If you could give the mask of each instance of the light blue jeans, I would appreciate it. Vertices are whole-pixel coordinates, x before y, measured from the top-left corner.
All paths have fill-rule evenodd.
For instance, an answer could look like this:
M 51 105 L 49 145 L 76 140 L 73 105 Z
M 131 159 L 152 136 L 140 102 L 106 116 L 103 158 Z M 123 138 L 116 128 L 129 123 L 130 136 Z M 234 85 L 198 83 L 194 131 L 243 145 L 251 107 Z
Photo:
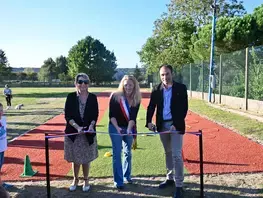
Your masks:
M 123 186 L 124 184 L 124 180 L 131 180 L 131 175 L 132 163 L 131 165 L 132 158 L 132 154 L 131 149 L 133 141 L 133 137 L 131 136 L 125 136 L 113 135 L 118 133 L 115 127 L 111 124 L 110 123 L 108 128 L 110 136 L 112 142 L 113 160 L 113 167 L 114 185 L 117 186 Z M 123 165 L 121 158 L 122 150 L 123 148 Z M 122 128 L 125 130 L 128 128 Z

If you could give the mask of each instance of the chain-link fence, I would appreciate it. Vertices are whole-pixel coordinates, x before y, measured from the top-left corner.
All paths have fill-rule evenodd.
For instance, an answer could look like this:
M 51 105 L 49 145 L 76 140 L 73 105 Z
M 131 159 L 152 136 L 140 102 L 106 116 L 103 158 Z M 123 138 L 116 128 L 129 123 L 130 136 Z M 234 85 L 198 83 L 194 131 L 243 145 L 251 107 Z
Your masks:
M 248 60 L 248 98 L 253 99 L 259 100 L 263 100 L 263 46 L 257 46 L 259 47 L 251 48 L 249 49 Z
M 263 46 L 257 46 L 226 54 L 224 54 L 215 57 L 214 71 L 214 75 L 216 80 L 216 87 L 213 92 L 216 94 L 232 96 L 241 98 L 245 98 L 247 96 L 248 99 L 263 100 Z M 175 80 L 184 83 L 190 91 L 208 92 L 209 86 L 209 61 L 201 61 L 198 63 L 193 63 L 184 65 L 179 73 L 175 74 Z M 153 83 L 154 85 L 160 82 L 159 72 L 158 73 L 153 74 Z M 246 77 L 248 82 L 246 84 Z M 247 66 L 247 73 L 246 70 L 246 64 Z
M 248 99 L 263 100 L 263 46 L 257 46 L 226 54 L 222 54 L 215 57 L 214 71 L 214 75 L 216 80 L 216 87 L 213 92 L 216 94 L 232 96 L 241 98 L 245 98 L 247 96 Z M 200 61 L 199 63 L 195 63 L 187 64 L 182 67 L 181 71 L 175 74 L 175 81 L 181 82 L 187 86 L 188 90 L 193 91 L 204 92 L 208 92 L 209 86 L 209 61 Z M 159 73 L 153 73 L 153 85 L 160 83 Z M 246 84 L 246 77 L 248 82 Z M 246 64 L 247 66 L 247 73 L 246 70 Z

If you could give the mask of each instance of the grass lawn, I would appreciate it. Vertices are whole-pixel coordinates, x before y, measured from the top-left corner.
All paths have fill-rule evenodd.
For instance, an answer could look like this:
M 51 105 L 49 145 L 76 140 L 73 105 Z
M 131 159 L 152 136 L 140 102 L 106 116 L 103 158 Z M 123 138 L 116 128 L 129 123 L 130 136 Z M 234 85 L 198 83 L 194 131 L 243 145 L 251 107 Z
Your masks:
M 189 103 L 189 107 L 192 111 L 204 116 L 208 117 L 210 119 L 223 124 L 227 126 L 235 129 L 241 133 L 239 134 L 242 134 L 248 136 L 252 136 L 259 140 L 263 141 L 263 123 L 253 119 L 245 117 L 242 116 L 237 114 L 228 112 L 218 109 L 212 107 L 208 105 L 206 101 L 204 101 L 196 99 L 191 99 Z
M 138 136 L 137 142 L 138 144 L 138 148 L 132 151 L 133 158 L 132 161 L 132 176 L 165 176 L 166 171 L 165 164 L 165 159 L 164 152 L 159 136 Z M 92 162 L 90 176 L 93 177 L 105 177 L 112 176 L 112 157 L 104 157 L 105 152 L 112 152 L 111 141 L 109 135 L 98 134 L 97 137 L 98 140 L 99 156 L 96 160 Z M 145 121 L 146 110 L 141 106 L 138 116 L 138 132 L 150 132 L 144 127 Z M 108 110 L 98 125 L 97 130 L 98 131 L 108 132 Z M 72 176 L 72 171 L 70 171 L 68 175 Z

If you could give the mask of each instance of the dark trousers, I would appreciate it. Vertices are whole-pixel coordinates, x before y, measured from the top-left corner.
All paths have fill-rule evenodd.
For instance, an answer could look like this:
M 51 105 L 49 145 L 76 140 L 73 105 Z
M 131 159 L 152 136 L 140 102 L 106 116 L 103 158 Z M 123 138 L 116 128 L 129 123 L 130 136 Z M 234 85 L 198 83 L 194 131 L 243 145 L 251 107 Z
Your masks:
M 7 106 L 11 106 L 11 95 L 6 95 L 6 98 Z

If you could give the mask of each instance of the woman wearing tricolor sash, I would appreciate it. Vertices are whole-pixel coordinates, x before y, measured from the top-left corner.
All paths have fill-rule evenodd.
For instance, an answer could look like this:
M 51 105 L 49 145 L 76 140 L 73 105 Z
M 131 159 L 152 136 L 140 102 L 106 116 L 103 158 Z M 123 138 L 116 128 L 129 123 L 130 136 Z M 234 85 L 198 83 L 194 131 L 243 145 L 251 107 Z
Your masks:
M 141 100 L 141 96 L 139 84 L 135 77 L 131 76 L 125 75 L 119 84 L 118 91 L 113 93 L 110 100 L 109 115 L 110 122 L 109 123 L 109 132 L 112 143 L 113 157 L 113 166 L 114 186 L 119 189 L 123 189 L 125 183 L 132 184 L 131 173 L 132 166 L 131 162 L 132 158 L 131 150 L 133 144 L 136 144 L 136 137 L 137 132 L 136 127 L 136 121 L 138 112 L 140 105 Z M 122 150 L 123 148 L 123 164 L 121 158 Z

